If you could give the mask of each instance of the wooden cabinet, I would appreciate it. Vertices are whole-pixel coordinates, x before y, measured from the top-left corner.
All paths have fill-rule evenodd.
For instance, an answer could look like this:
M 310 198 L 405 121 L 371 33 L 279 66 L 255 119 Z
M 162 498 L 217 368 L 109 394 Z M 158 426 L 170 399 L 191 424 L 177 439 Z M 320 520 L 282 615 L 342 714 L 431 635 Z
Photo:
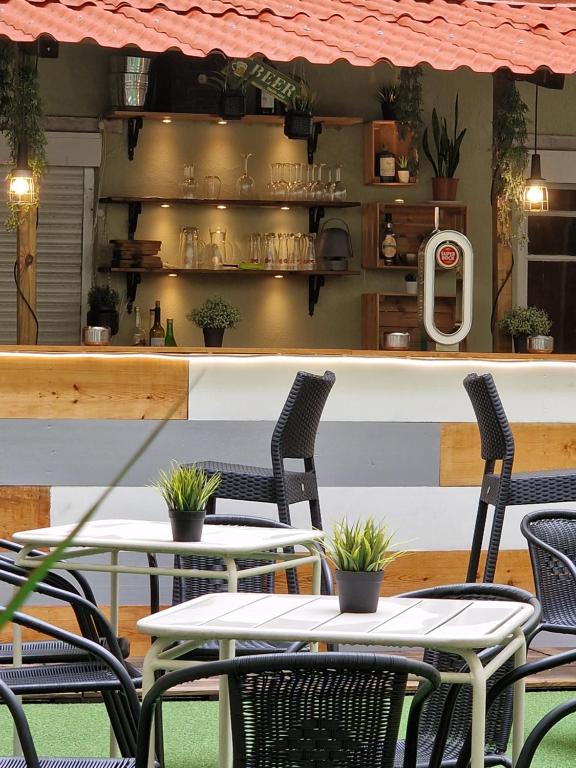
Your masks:
M 418 297 L 414 295 L 386 293 L 371 293 L 362 295 L 362 348 L 378 350 L 385 348 L 384 337 L 387 332 L 396 331 L 410 331 L 410 350 L 417 350 L 426 349 L 427 339 L 422 336 L 418 314 Z M 446 333 L 453 332 L 456 320 L 456 296 L 451 296 L 437 297 L 435 316 L 437 328 Z
M 383 186 L 408 186 L 416 183 L 416 179 L 412 178 L 409 182 L 381 182 L 376 174 L 375 161 L 375 155 L 378 150 L 386 149 L 393 153 L 397 158 L 401 156 L 410 157 L 412 145 L 412 132 L 401 138 L 399 128 L 399 123 L 395 121 L 381 121 L 365 122 L 364 129 L 364 183 L 368 185 Z
M 390 213 L 397 242 L 397 251 L 400 256 L 406 253 L 417 253 L 421 243 L 434 229 L 434 211 L 437 206 L 440 210 L 440 229 L 455 229 L 466 234 L 467 207 L 461 203 L 453 203 L 447 202 L 411 204 L 377 202 L 362 205 L 362 266 L 367 269 L 394 269 L 383 264 L 380 258 L 380 242 L 385 214 Z

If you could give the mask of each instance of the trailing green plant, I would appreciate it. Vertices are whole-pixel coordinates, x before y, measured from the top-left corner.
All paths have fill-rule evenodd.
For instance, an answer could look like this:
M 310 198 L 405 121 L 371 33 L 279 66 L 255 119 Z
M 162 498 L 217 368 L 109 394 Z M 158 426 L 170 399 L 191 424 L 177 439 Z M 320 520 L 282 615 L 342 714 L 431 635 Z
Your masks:
M 423 105 L 423 90 L 422 83 L 423 71 L 421 66 L 400 68 L 398 87 L 398 95 L 396 105 L 396 115 L 399 122 L 399 135 L 402 140 L 411 132 L 412 136 L 412 143 L 415 149 L 419 148 L 424 125 L 422 117 Z
M 28 164 L 32 172 L 37 190 L 46 164 L 46 137 L 41 123 L 42 112 L 35 58 L 20 52 L 18 45 L 6 40 L 0 40 L 0 129 L 6 136 L 10 149 L 11 162 L 15 167 L 18 161 L 19 148 L 26 147 Z M 37 197 L 30 205 L 15 204 L 7 201 L 9 212 L 5 225 L 8 230 L 14 230 L 22 220 L 28 209 L 38 203 Z
M 432 113 L 432 130 L 436 152 L 436 158 L 433 157 L 430 149 L 428 137 L 428 127 L 424 130 L 422 143 L 424 151 L 433 168 L 436 178 L 452 178 L 458 166 L 460 159 L 460 148 L 467 129 L 458 132 L 459 100 L 458 93 L 455 100 L 454 115 L 454 121 L 452 137 L 449 136 L 447 121 L 444 117 L 439 118 L 435 108 Z
M 552 323 L 545 309 L 532 306 L 525 307 L 516 305 L 506 312 L 502 319 L 499 322 L 499 326 L 503 332 L 511 336 L 524 335 L 547 335 L 551 329 Z
M 493 120 L 492 169 L 491 203 L 497 202 L 497 236 L 499 241 L 506 245 L 511 245 L 514 238 L 513 227 L 514 215 L 522 208 L 525 183 L 524 175 L 528 157 L 526 116 L 528 108 L 522 99 L 514 81 L 509 80 L 504 82 L 501 94 Z
M 193 309 L 186 317 L 193 322 L 199 327 L 203 328 L 207 327 L 212 328 L 233 328 L 240 322 L 241 316 L 238 308 L 226 301 L 220 296 L 214 296 L 209 298 L 198 308 Z
M 109 309 L 113 310 L 117 308 L 120 298 L 118 292 L 109 286 L 107 285 L 95 285 L 90 288 L 88 295 L 88 301 L 90 309 L 94 310 Z
M 387 84 L 378 90 L 376 96 L 377 100 L 382 104 L 388 105 L 395 108 L 399 95 L 399 86 L 395 84 Z
M 158 480 L 154 485 L 161 494 L 170 510 L 183 511 L 205 511 L 208 500 L 212 497 L 219 485 L 221 477 L 219 473 L 208 476 L 204 470 L 193 464 L 182 465 L 173 459 L 169 473 L 160 469 Z
M 389 533 L 385 523 L 376 523 L 371 517 L 364 521 L 356 521 L 350 525 L 346 519 L 335 524 L 332 534 L 326 541 L 326 556 L 333 564 L 336 570 L 361 572 L 374 571 L 380 571 L 405 553 L 398 551 L 390 551 L 394 535 Z

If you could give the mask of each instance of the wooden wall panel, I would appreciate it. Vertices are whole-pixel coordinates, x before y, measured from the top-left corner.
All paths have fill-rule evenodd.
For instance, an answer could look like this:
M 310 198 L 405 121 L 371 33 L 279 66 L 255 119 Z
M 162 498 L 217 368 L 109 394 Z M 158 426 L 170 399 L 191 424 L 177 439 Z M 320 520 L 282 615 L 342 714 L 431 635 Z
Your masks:
M 0 538 L 10 538 L 15 531 L 45 527 L 50 525 L 50 491 L 49 487 L 35 486 L 30 487 L 14 486 L 0 486 Z
M 188 408 L 188 364 L 187 360 L 164 357 L 151 358 L 110 356 L 98 357 L 89 355 L 76 357 L 11 355 L 0 359 L 0 418 L 77 419 L 160 419 L 167 418 L 186 419 Z
M 576 424 L 511 424 L 515 440 L 516 452 L 513 470 L 519 472 L 559 468 L 576 468 Z M 441 433 L 440 464 L 440 486 L 476 486 L 480 484 L 483 470 L 483 462 L 480 457 L 480 439 L 476 423 L 443 423 Z

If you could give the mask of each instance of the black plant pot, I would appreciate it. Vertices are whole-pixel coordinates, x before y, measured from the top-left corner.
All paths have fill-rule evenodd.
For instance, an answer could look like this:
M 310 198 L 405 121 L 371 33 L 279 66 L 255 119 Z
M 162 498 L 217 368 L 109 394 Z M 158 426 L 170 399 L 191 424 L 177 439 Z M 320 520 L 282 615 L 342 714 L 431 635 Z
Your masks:
M 384 571 L 366 572 L 342 571 L 336 570 L 336 580 L 338 588 L 339 603 L 341 612 L 360 613 L 373 613 L 377 611 L 380 589 L 384 574 Z
M 90 309 L 87 313 L 87 324 L 90 326 L 106 326 L 110 327 L 112 336 L 118 333 L 119 325 L 119 317 L 117 309 L 110 309 L 98 308 L 96 309 Z
M 397 116 L 395 106 L 387 102 L 380 102 L 381 106 L 382 118 L 384 120 L 396 120 Z
M 527 344 L 528 334 L 517 334 L 512 337 L 513 341 L 513 346 L 514 352 L 519 353 L 527 353 Z
M 242 118 L 246 113 L 246 101 L 245 94 L 241 91 L 225 91 L 221 94 L 220 101 L 220 116 L 227 120 L 237 120 Z
M 223 343 L 223 338 L 225 329 L 219 328 L 203 327 L 204 342 L 206 347 L 222 347 Z
M 292 110 L 288 110 L 285 115 L 284 124 L 284 133 L 288 138 L 293 139 L 307 140 L 312 135 L 313 129 L 313 118 L 311 114 L 303 112 L 299 112 Z
M 191 511 L 169 510 L 169 514 L 172 530 L 173 540 L 183 542 L 194 542 L 202 540 L 201 539 L 206 511 Z

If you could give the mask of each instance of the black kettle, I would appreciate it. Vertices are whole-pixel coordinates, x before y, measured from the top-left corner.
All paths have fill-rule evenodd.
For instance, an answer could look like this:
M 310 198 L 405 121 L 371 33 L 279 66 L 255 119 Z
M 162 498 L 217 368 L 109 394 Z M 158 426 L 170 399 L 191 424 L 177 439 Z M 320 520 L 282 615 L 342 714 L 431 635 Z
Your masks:
M 347 223 L 343 220 L 339 218 L 332 218 L 326 220 L 323 224 L 317 237 L 316 248 L 316 253 L 317 259 L 326 270 L 341 271 L 347 271 L 349 266 L 349 261 L 353 256 L 352 242 L 349 228 Z M 339 222 L 345 226 L 335 226 L 327 227 L 332 222 Z

